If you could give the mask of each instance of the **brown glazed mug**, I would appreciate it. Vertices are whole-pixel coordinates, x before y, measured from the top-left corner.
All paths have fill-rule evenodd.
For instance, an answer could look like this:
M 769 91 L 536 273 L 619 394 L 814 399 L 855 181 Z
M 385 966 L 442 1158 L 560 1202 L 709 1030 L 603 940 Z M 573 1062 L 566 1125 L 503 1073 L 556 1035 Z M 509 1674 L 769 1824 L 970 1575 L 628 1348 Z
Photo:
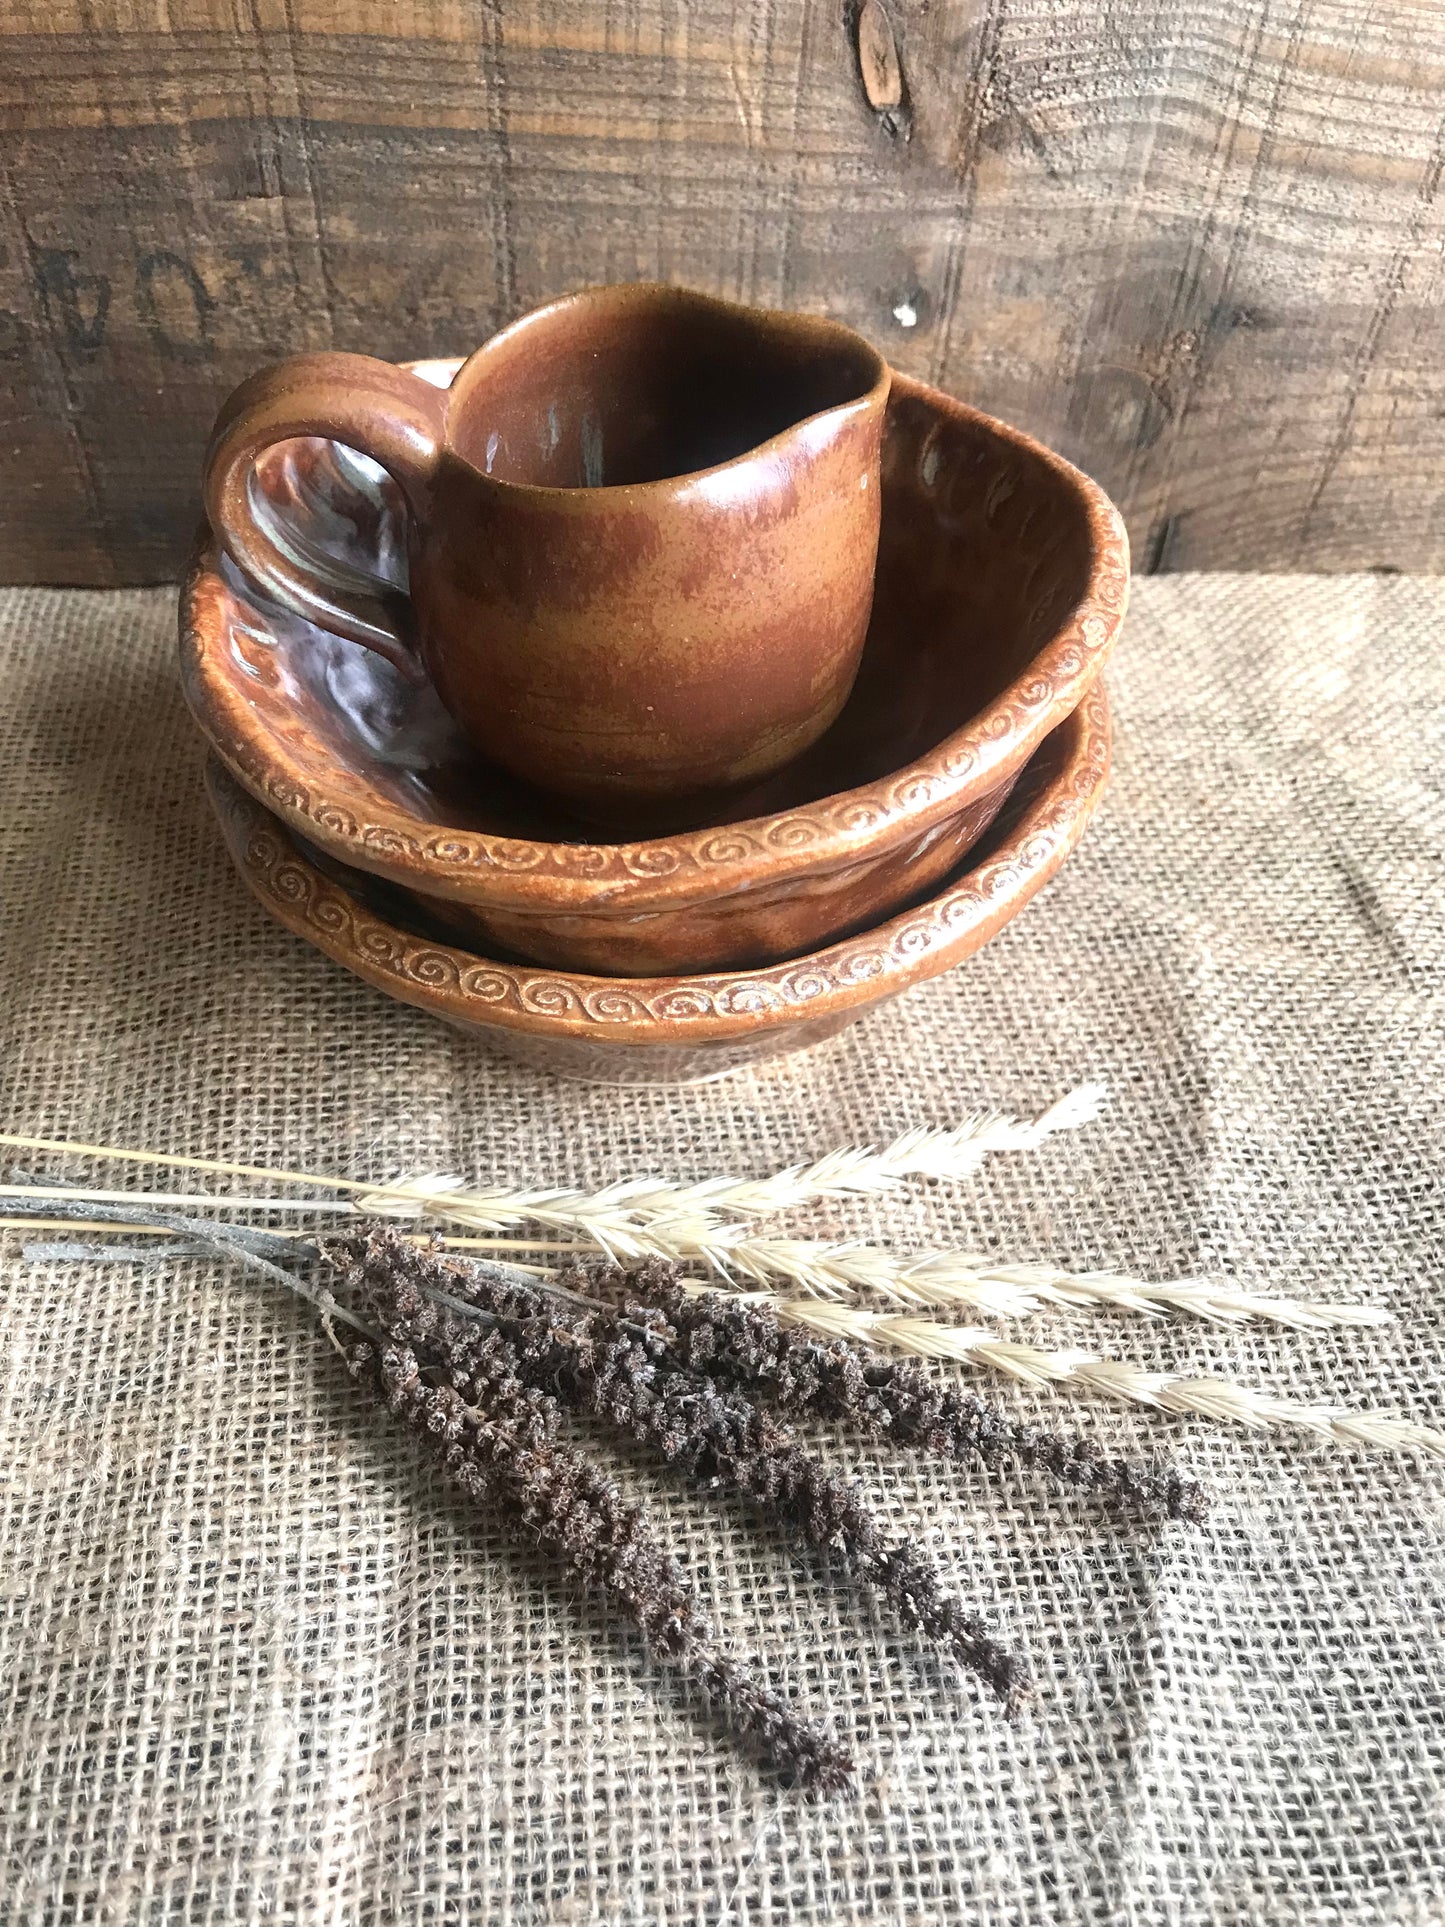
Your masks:
M 223 545 L 246 576 L 295 613 L 381 653 L 411 677 L 426 673 L 473 743 L 513 773 L 606 814 L 715 797 L 783 766 L 826 730 L 851 690 L 870 615 L 880 515 L 879 453 L 890 374 L 880 355 L 852 330 L 822 318 L 762 311 L 662 285 L 628 285 L 575 293 L 517 321 L 471 355 L 447 392 L 379 359 L 342 353 L 296 356 L 257 373 L 233 392 L 219 415 L 206 461 L 206 509 Z M 326 436 L 376 461 L 393 477 L 408 510 L 409 601 L 383 583 L 346 577 L 290 534 L 251 484 L 255 461 L 271 444 L 301 436 Z

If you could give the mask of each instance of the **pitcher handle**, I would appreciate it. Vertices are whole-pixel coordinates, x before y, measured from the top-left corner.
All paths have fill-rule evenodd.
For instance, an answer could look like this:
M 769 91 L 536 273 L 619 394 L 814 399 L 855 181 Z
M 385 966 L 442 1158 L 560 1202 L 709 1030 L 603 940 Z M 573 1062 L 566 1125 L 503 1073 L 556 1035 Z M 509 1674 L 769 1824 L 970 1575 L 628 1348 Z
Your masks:
M 330 573 L 292 553 L 257 514 L 253 475 L 256 460 L 274 443 L 297 437 L 328 437 L 372 459 L 392 476 L 403 496 L 409 516 L 419 523 L 428 517 L 435 474 L 445 440 L 447 393 L 385 361 L 356 354 L 322 353 L 292 356 L 258 372 L 235 388 L 218 415 L 205 460 L 204 495 L 209 520 L 225 550 L 244 575 L 283 606 L 326 629 L 377 651 L 412 681 L 423 675 L 413 647 L 397 622 L 394 603 L 364 578 L 338 566 Z

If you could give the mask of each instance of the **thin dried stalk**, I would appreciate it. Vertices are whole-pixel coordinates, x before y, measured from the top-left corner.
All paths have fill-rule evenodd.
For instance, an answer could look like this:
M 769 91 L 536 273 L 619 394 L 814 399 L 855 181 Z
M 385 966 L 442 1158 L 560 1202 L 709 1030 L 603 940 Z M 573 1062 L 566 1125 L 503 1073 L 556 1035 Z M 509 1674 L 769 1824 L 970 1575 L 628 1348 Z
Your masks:
M 149 1150 L 0 1132 L 0 1147 L 12 1148 L 140 1164 L 152 1167 L 204 1171 L 219 1175 L 254 1177 L 269 1181 L 360 1192 L 372 1189 L 368 1183 L 270 1167 L 156 1152 Z
M 210 1193 L 173 1193 L 94 1188 L 62 1182 L 21 1182 L 13 1176 L 10 1182 L 0 1182 L 0 1201 L 68 1199 L 105 1204 L 128 1203 L 147 1211 L 203 1208 L 223 1212 L 291 1213 L 309 1217 L 356 1213 L 350 1201 L 322 1198 L 293 1199 Z M 575 1241 L 464 1238 L 444 1241 L 459 1248 L 531 1252 L 563 1256 L 576 1251 Z M 133 1229 L 163 1236 L 158 1225 L 136 1225 Z M 13 1228 L 13 1220 L 0 1215 L 0 1228 Z
M 297 1198 L 199 1193 L 140 1192 L 128 1189 L 108 1189 L 69 1185 L 9 1182 L 0 1182 L 0 1199 L 45 1198 L 59 1194 L 105 1204 L 135 1203 L 151 1208 L 166 1210 L 197 1208 L 252 1211 L 268 1213 L 325 1214 L 342 1208 L 331 1198 Z
M 7 1215 L 0 1217 L 0 1229 L 37 1230 L 94 1231 L 110 1235 L 125 1233 L 163 1240 L 179 1235 L 160 1225 L 137 1222 L 104 1222 L 96 1220 Z M 105 1256 L 108 1248 L 101 1246 L 87 1246 L 87 1255 Z
M 1033 1386 L 1097 1391 L 1119 1401 L 1266 1430 L 1297 1427 L 1341 1443 L 1445 1457 L 1445 1432 L 1387 1414 L 1353 1411 L 1344 1406 L 1287 1399 L 1220 1378 L 1151 1371 L 1079 1349 L 1049 1351 L 1004 1340 L 988 1329 L 950 1326 L 934 1321 L 803 1299 L 789 1300 L 749 1294 L 749 1302 L 765 1303 L 781 1321 L 855 1343 L 879 1345 L 912 1354 L 987 1367 Z
M 118 1240 L 102 1245 L 72 1239 L 28 1242 L 22 1249 L 26 1262 L 57 1262 L 122 1263 L 148 1266 L 181 1258 L 214 1255 L 216 1248 L 208 1242 L 173 1237 L 140 1244 L 127 1244 Z M 77 1226 L 66 1229 L 95 1228 Z
M 80 1187 L 13 1183 L 0 1186 L 0 1200 L 8 1200 L 19 1215 L 0 1215 L 0 1229 L 87 1229 L 167 1239 L 174 1235 L 160 1220 L 179 1203 L 238 1209 L 270 1209 L 271 1201 L 220 1198 L 202 1193 L 186 1201 L 171 1194 L 96 1191 Z M 449 1250 L 543 1254 L 554 1257 L 575 1254 L 580 1247 L 574 1242 L 445 1237 L 430 1233 L 402 1233 L 420 1245 L 438 1242 Z M 83 1204 L 107 1205 L 122 1198 L 128 1207 L 114 1221 L 79 1224 L 69 1217 L 51 1219 L 30 1214 L 48 1206 Z M 304 1208 L 308 1214 L 343 1209 L 326 1201 L 306 1201 Z M 89 1247 L 85 1256 L 98 1259 L 115 1256 L 100 1247 Z M 518 1269 L 543 1276 L 546 1269 L 513 1261 Z M 226 1219 L 206 1219 L 208 1225 L 226 1224 Z M 236 1229 L 257 1229 L 261 1227 L 232 1226 Z

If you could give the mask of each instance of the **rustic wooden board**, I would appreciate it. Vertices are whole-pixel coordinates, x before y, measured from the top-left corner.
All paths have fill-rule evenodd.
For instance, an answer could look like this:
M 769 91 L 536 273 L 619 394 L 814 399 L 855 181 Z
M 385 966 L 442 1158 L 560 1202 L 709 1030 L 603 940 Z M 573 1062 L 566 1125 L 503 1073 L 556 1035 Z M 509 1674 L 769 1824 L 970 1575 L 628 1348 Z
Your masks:
M 213 409 L 237 378 L 280 352 L 333 345 L 394 355 L 461 351 L 543 297 L 589 281 L 657 276 L 760 302 L 825 309 L 863 329 L 900 365 L 1042 434 L 1097 475 L 1126 507 L 1141 567 L 1445 569 L 1445 8 L 1426 0 L 743 0 L 409 0 L 7 0 L 0 31 L 0 579 L 112 583 L 173 574 L 195 521 L 198 458 Z

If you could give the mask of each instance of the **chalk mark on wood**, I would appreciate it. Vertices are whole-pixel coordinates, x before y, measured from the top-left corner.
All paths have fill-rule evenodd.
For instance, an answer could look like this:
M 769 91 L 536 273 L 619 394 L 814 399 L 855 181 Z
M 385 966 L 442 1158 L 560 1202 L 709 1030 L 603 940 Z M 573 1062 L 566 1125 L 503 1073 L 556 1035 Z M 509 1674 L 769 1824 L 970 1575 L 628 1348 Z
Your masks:
M 153 250 L 136 265 L 137 306 L 160 351 L 181 360 L 194 362 L 208 359 L 211 351 L 210 317 L 217 305 L 193 263 L 171 250 Z M 185 290 L 183 300 L 189 303 L 192 332 L 186 333 L 172 324 L 179 310 L 164 291 L 178 284 Z

